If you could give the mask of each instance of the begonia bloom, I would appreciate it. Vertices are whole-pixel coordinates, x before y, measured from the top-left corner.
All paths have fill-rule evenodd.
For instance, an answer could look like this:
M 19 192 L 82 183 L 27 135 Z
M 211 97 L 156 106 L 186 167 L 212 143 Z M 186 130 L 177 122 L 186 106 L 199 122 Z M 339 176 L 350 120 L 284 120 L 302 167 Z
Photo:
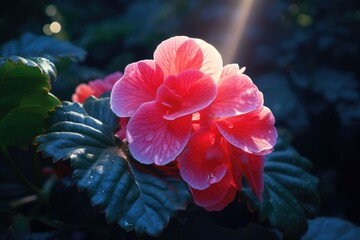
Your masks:
M 271 111 L 266 107 L 261 107 L 248 113 L 232 117 L 217 119 L 216 123 L 221 133 L 230 143 L 246 152 L 256 154 L 266 154 L 272 151 L 274 145 L 275 145 L 277 134 L 274 124 L 275 120 L 273 115 Z
M 126 131 L 126 138 L 129 143 L 129 149 L 134 158 L 140 162 L 146 164 L 164 165 L 177 159 L 180 175 L 188 185 L 196 204 L 208 210 L 219 211 L 231 202 L 242 187 L 242 177 L 244 176 L 257 197 L 261 199 L 263 188 L 263 178 L 264 156 L 272 151 L 276 141 L 277 133 L 274 126 L 275 120 L 270 110 L 264 106 L 263 95 L 248 76 L 243 74 L 244 68 L 240 69 L 237 64 L 231 64 L 223 67 L 221 56 L 214 47 L 202 40 L 182 36 L 171 38 L 161 43 L 154 52 L 154 60 L 144 60 L 128 65 L 121 80 L 116 83 L 111 94 L 111 108 L 118 117 L 130 117 Z
M 88 84 L 82 83 L 76 87 L 75 92 L 72 96 L 72 101 L 75 102 L 84 103 L 86 99 L 90 96 L 94 95 L 95 93 L 95 92 Z
M 193 133 L 186 147 L 183 152 L 179 157 L 180 167 L 180 172 L 184 180 L 192 187 L 198 190 L 202 190 L 207 188 L 211 185 L 220 181 L 225 176 L 228 167 L 228 163 L 226 160 L 229 156 L 229 152 L 226 146 L 226 141 L 220 138 L 220 134 L 216 134 L 216 130 L 213 125 L 212 128 L 204 127 Z
M 263 96 L 262 94 L 253 83 L 251 79 L 246 75 L 241 73 L 237 64 L 229 64 L 224 67 L 219 81 L 217 84 L 218 88 L 218 92 L 216 98 L 212 104 L 210 109 L 211 115 L 217 118 L 224 117 L 228 117 L 235 116 L 249 112 L 263 105 Z
M 274 125 L 275 120 L 270 110 L 263 106 L 263 95 L 252 82 L 250 78 L 240 72 L 237 65 L 233 64 L 225 66 L 220 79 L 217 83 L 218 91 L 215 99 L 210 106 L 199 113 L 194 122 L 194 132 L 179 159 L 181 176 L 188 184 L 193 195 L 195 203 L 209 210 L 220 210 L 233 200 L 236 192 L 241 190 L 242 185 L 241 180 L 244 175 L 256 196 L 260 199 L 263 189 L 263 179 L 264 155 L 272 151 L 277 135 Z M 192 119 L 195 120 L 195 114 Z M 215 191 L 219 192 L 214 195 Z
M 126 134 L 131 154 L 141 163 L 150 164 L 164 165 L 174 160 L 182 151 L 189 140 L 192 129 L 192 114 L 209 106 L 215 98 L 217 90 L 216 83 L 219 79 L 222 69 L 222 60 L 220 55 L 214 47 L 201 40 L 182 36 L 171 38 L 161 43 L 154 52 L 154 60 L 144 60 L 129 65 L 125 68 L 124 75 L 120 81 L 115 84 L 111 96 L 111 108 L 118 117 L 131 117 L 127 129 Z
M 209 211 L 217 211 L 221 210 L 226 206 L 233 201 L 235 197 L 238 190 L 232 183 L 232 177 L 230 171 L 218 182 L 213 184 L 207 188 L 203 190 L 198 190 L 190 186 L 190 190 L 194 198 L 194 202 L 198 205 L 203 207 Z
M 83 103 L 88 97 L 93 96 L 98 98 L 103 94 L 107 92 L 111 91 L 115 83 L 121 78 L 123 74 L 120 72 L 115 72 L 102 79 L 98 79 L 91 81 L 87 84 L 86 83 L 82 83 L 77 86 L 75 90 L 75 92 L 72 96 L 72 101 L 75 102 Z
M 221 134 L 214 123 L 211 128 L 205 127 L 194 133 L 191 137 L 187 146 L 179 157 L 180 167 L 180 172 L 182 177 L 188 184 L 193 196 L 195 203 L 209 210 L 220 210 L 227 205 L 235 198 L 236 192 L 241 190 L 242 184 L 241 180 L 244 175 L 256 196 L 260 199 L 263 188 L 263 178 L 262 174 L 264 165 L 264 156 L 251 154 L 245 152 L 229 143 Z
M 224 67 L 218 86 L 218 92 L 217 96 L 206 112 L 204 117 L 211 119 L 216 123 L 218 129 L 223 137 L 232 145 L 248 153 L 255 154 L 264 155 L 272 151 L 277 139 L 277 132 L 275 126 L 275 119 L 269 108 L 263 106 L 264 101 L 262 94 L 253 83 L 249 77 L 244 74 L 239 72 L 239 67 L 235 63 Z M 234 94 L 238 91 L 238 95 Z

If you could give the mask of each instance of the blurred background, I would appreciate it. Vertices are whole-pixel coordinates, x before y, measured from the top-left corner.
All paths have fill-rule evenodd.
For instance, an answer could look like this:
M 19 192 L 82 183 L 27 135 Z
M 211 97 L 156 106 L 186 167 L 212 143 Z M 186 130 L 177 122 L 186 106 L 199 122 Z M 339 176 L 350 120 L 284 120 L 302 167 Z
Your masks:
M 152 57 L 152 53 L 161 41 L 175 35 L 184 35 L 201 38 L 215 46 L 221 53 L 225 63 L 235 63 L 246 67 L 246 72 L 264 93 L 266 106 L 270 107 L 276 117 L 276 124 L 279 129 L 285 129 L 292 135 L 292 144 L 300 154 L 310 159 L 314 165 L 312 173 L 320 179 L 321 216 L 337 216 L 360 225 L 360 196 L 358 192 L 360 181 L 360 159 L 358 153 L 360 142 L 360 0 L 304 0 L 300 1 L 276 0 L 259 1 L 253 0 L 189 0 L 106 0 L 102 1 L 80 0 L 55 0 L 51 1 L 37 0 L 17 0 L 8 2 L 0 11 L 0 45 L 12 40 L 21 38 L 25 32 L 69 41 L 87 52 L 85 60 L 80 63 L 61 62 L 58 66 L 58 79 L 53 84 L 53 93 L 62 100 L 70 100 L 76 86 L 80 83 L 104 76 L 115 71 L 123 71 L 126 65 L 132 62 Z

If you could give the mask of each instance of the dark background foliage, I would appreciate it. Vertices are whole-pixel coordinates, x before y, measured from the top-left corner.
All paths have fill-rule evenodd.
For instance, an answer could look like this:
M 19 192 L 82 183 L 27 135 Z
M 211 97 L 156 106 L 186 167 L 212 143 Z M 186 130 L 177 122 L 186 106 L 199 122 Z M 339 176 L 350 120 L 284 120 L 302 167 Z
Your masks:
M 360 67 L 360 2 L 355 0 L 346 1 L 306 0 L 298 1 L 270 0 L 266 1 L 254 1 L 237 47 L 233 49 L 234 55 L 230 61 L 246 67 L 246 72 L 264 93 L 266 105 L 270 107 L 276 116 L 277 127 L 287 129 L 291 133 L 293 146 L 304 156 L 310 159 L 314 165 L 312 173 L 320 179 L 319 189 L 321 198 L 321 215 L 339 217 L 360 225 L 360 196 L 357 190 L 360 179 L 357 149 L 360 142 Z M 32 1 L 19 0 L 8 2 L 8 6 L 0 8 L 0 45 L 13 39 L 19 39 L 26 31 L 38 35 L 50 34 L 56 38 L 66 40 L 88 51 L 85 60 L 79 65 L 66 60 L 55 61 L 58 71 L 58 78 L 53 84 L 53 93 L 62 100 L 69 100 L 77 85 L 116 71 L 122 71 L 128 63 L 152 57 L 153 51 L 162 40 L 175 35 L 185 35 L 202 38 L 213 44 L 224 54 L 233 39 L 237 38 L 237 29 L 241 28 L 241 24 L 232 25 L 241 11 L 251 1 L 179 0 L 139 0 L 135 1 L 123 0 L 88 1 L 55 0 L 51 1 L 36 0 Z M 188 211 L 196 218 L 202 220 L 189 225 L 197 235 L 196 229 L 211 229 L 209 236 L 225 231 L 229 239 L 241 233 L 235 229 L 254 217 L 244 209 L 240 209 L 233 203 L 228 208 L 219 213 L 208 213 L 197 209 Z M 83 195 L 71 200 L 75 188 L 71 180 L 66 178 L 56 184 L 50 199 L 58 208 L 50 209 L 59 219 L 70 217 L 63 212 L 72 212 L 73 216 L 81 216 L 82 208 L 68 208 L 77 201 L 83 201 Z M 25 191 L 16 187 L 1 166 L 0 180 L 7 183 L 1 190 L 0 195 L 9 196 L 3 192 L 19 196 Z M 126 237 L 130 235 L 114 230 L 111 225 L 92 231 L 93 236 L 104 234 Z M 52 34 L 48 24 L 55 21 L 61 23 L 61 32 Z M 175 223 L 181 218 L 172 221 L 163 238 L 170 232 L 182 233 Z M 81 240 L 85 233 L 77 232 L 57 233 L 61 239 L 61 234 Z M 72 217 L 70 223 L 80 223 L 83 219 Z M 27 156 L 20 151 L 14 149 L 12 155 Z M 40 229 L 44 226 L 40 220 L 34 224 Z M 253 226 L 260 233 L 268 230 Z M 97 218 L 87 212 L 89 218 Z M 60 202 L 56 196 L 65 198 Z M 22 168 L 28 169 L 25 161 Z M 93 221 L 103 222 L 104 218 Z M 79 204 L 74 206 L 90 207 Z

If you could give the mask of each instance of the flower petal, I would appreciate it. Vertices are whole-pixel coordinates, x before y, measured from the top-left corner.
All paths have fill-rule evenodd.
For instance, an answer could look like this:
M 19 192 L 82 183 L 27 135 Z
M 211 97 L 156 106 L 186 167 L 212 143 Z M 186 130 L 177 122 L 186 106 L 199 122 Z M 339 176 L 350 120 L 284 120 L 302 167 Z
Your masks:
M 261 154 L 266 154 L 273 149 L 274 144 L 275 145 L 277 137 L 277 133 L 276 129 L 274 125 L 275 119 L 271 111 L 266 107 L 262 107 L 251 112 L 233 117 L 219 119 L 215 120 L 219 130 L 225 139 L 235 146 L 241 149 L 246 152 L 250 153 Z
M 200 206 L 205 208 L 215 206 L 220 203 L 221 203 L 225 198 L 227 203 L 231 202 L 234 198 L 236 194 L 231 194 L 235 191 L 233 190 L 232 189 L 229 195 L 229 191 L 232 187 L 234 189 L 236 188 L 232 185 L 232 181 L 230 172 L 228 171 L 227 173 L 221 181 L 217 183 L 211 185 L 207 188 L 203 190 L 198 190 L 191 187 L 189 187 L 192 193 L 193 197 L 195 203 Z
M 104 82 L 106 82 L 108 84 L 113 86 L 123 75 L 123 73 L 118 71 L 117 71 L 115 72 L 114 72 L 108 75 L 104 78 Z
M 89 86 L 94 90 L 94 96 L 98 98 L 103 94 L 106 92 L 107 92 L 111 91 L 114 85 L 123 75 L 121 72 L 115 72 L 107 76 L 103 79 L 97 79 L 89 82 Z
M 237 167 L 236 171 L 240 170 L 244 174 L 247 181 L 257 197 L 261 200 L 263 190 L 264 186 L 263 178 L 264 162 L 265 161 L 264 156 L 251 154 L 245 152 L 240 149 L 230 145 L 230 150 L 233 162 Z M 233 169 L 233 176 L 236 175 Z
M 221 137 L 216 135 L 207 128 L 202 128 L 193 134 L 190 139 L 182 154 L 178 157 L 180 165 L 180 173 L 185 182 L 187 182 L 193 189 L 202 190 L 209 187 L 210 185 L 220 181 L 224 176 L 227 170 L 226 160 L 230 160 L 226 150 L 226 143 L 220 143 Z
M 94 89 L 89 86 L 88 84 L 83 83 L 81 84 L 80 84 L 76 87 L 75 92 L 72 96 L 72 101 L 75 102 L 83 103 L 86 99 L 95 93 Z
M 212 116 L 217 117 L 230 117 L 249 112 L 263 105 L 263 95 L 248 76 L 244 74 L 239 74 L 239 68 L 237 64 L 230 65 L 226 65 L 223 70 L 220 80 L 217 84 L 218 84 L 218 90 L 217 95 L 214 101 L 211 106 L 211 112 Z
M 126 138 L 126 131 L 127 123 L 129 119 L 130 118 L 120 118 L 119 121 L 120 129 L 114 134 L 121 140 L 127 139 Z
M 233 201 L 235 197 L 237 192 L 238 192 L 236 188 L 231 186 L 228 190 L 224 198 L 217 203 L 213 205 L 205 207 L 206 210 L 209 211 L 220 211 L 223 209 Z
M 200 69 L 202 72 L 209 75 L 217 82 L 220 78 L 223 66 L 223 62 L 222 58 L 220 54 L 216 49 L 215 47 L 201 39 L 194 39 L 198 45 L 199 45 L 202 50 L 203 54 L 203 61 L 202 66 Z
M 125 69 L 124 76 L 120 80 L 116 82 L 113 88 L 111 95 L 111 108 L 117 116 L 122 117 L 131 117 L 140 106 L 141 104 L 155 100 L 156 96 L 156 92 L 158 88 L 164 81 L 164 76 L 162 71 L 160 67 L 152 60 L 144 60 L 128 65 Z
M 126 137 L 129 143 L 130 151 L 134 158 L 140 162 L 146 164 L 154 163 L 157 165 L 164 165 L 172 161 L 181 153 L 189 139 L 191 131 L 191 120 L 192 116 L 190 115 L 171 121 L 164 119 L 163 114 L 168 109 L 158 104 L 155 101 L 142 104 L 127 124 Z
M 162 42 L 157 48 L 154 53 L 154 60 L 160 65 L 164 72 L 165 76 L 176 75 L 188 69 L 196 69 L 201 71 L 205 74 L 209 75 L 216 81 L 219 79 L 222 68 L 222 58 L 218 51 L 211 45 L 202 40 L 198 39 L 189 38 L 185 36 L 176 36 Z
M 188 70 L 183 72 L 177 76 L 171 76 L 166 79 L 164 84 L 175 93 L 172 94 L 178 96 L 177 104 L 173 104 L 175 97 L 171 98 L 172 102 L 168 102 L 170 97 L 168 91 L 166 95 L 162 94 L 158 91 L 157 97 L 157 101 L 168 106 L 172 104 L 172 108 L 169 113 L 164 116 L 165 119 L 172 120 L 185 115 L 192 114 L 205 108 L 210 105 L 215 98 L 217 89 L 215 84 L 211 77 L 205 75 L 201 72 L 196 70 Z

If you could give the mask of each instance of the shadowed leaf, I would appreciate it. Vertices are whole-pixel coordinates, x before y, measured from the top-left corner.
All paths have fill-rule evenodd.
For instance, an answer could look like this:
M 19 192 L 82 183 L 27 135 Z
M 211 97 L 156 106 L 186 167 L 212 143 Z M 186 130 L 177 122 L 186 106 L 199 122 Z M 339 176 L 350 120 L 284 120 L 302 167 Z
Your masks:
M 0 145 L 7 146 L 27 147 L 34 137 L 42 132 L 44 119 L 46 118 L 49 110 L 50 110 L 61 103 L 56 97 L 49 93 L 51 87 L 50 80 L 54 80 L 56 76 L 56 70 L 54 65 L 48 60 L 44 58 L 36 58 L 26 59 L 21 57 L 13 56 L 8 58 L 0 58 Z
M 307 217 L 313 217 L 317 214 L 319 206 L 318 183 L 318 179 L 307 172 L 312 168 L 312 163 L 307 159 L 299 155 L 293 147 L 289 146 L 289 142 L 280 138 L 274 152 L 266 156 L 264 172 L 264 188 L 262 202 L 259 202 L 248 186 L 244 188 L 244 192 L 249 198 L 250 204 L 259 210 L 259 215 L 260 221 L 268 220 L 270 224 L 279 228 L 287 238 L 298 238 L 307 230 Z
M 350 222 L 340 219 L 336 218 L 324 217 L 319 217 L 309 221 L 309 228 L 305 235 L 300 239 L 304 240 L 319 239 L 319 240 L 324 239 L 335 239 L 340 240 L 355 239 L 359 238 L 360 234 L 360 227 Z
M 85 59 L 86 52 L 81 48 L 77 47 L 70 43 L 65 41 L 59 40 L 55 38 L 46 36 L 37 36 L 33 34 L 29 33 L 24 33 L 19 40 L 12 40 L 4 44 L 0 50 L 1 56 L 8 56 L 17 55 L 25 57 L 42 57 L 50 59 L 52 61 L 62 58 L 67 58 L 75 62 L 81 61 Z
M 104 209 L 106 218 L 109 223 L 115 221 L 123 228 L 128 231 L 134 230 L 139 234 L 147 233 L 152 236 L 158 236 L 168 223 L 171 216 L 175 214 L 177 210 L 184 209 L 190 197 L 186 184 L 180 179 L 177 168 L 169 166 L 157 167 L 150 165 L 141 165 L 130 156 L 125 144 L 120 148 L 119 142 L 113 134 L 117 126 L 116 118 L 109 108 L 109 98 L 99 100 L 91 97 L 82 106 L 77 103 L 64 102 L 62 106 L 57 108 L 50 117 L 50 126 L 46 134 L 37 138 L 38 151 L 42 151 L 45 157 L 53 157 L 55 161 L 62 159 L 70 159 L 73 170 L 73 177 L 78 180 L 78 189 L 88 191 L 93 205 L 101 205 Z

